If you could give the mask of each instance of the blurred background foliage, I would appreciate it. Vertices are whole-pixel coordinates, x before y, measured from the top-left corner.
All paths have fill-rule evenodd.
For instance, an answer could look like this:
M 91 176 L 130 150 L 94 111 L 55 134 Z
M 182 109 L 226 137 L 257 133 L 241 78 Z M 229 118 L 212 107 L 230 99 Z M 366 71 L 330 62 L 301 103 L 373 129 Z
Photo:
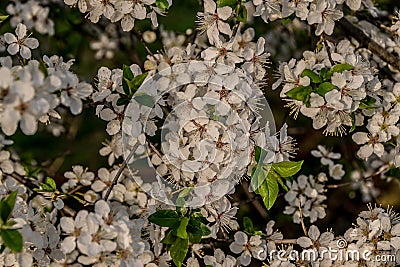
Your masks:
M 323 144 L 342 154 L 341 162 L 345 165 L 348 171 L 354 168 L 351 164 L 357 148 L 349 136 L 337 137 L 326 137 L 319 131 L 313 130 L 310 120 L 300 115 L 295 122 L 288 114 L 288 110 L 279 97 L 279 92 L 270 89 L 279 60 L 288 60 L 293 57 L 301 57 L 302 50 L 313 50 L 318 39 L 310 36 L 308 29 L 293 31 L 289 24 L 284 26 L 279 20 L 265 25 L 258 17 L 249 26 L 254 27 L 258 36 L 265 36 L 268 44 L 278 41 L 275 48 L 267 47 L 271 54 L 272 63 L 269 70 L 268 85 L 263 89 L 274 114 L 277 130 L 287 121 L 290 133 L 297 141 L 298 152 L 295 160 L 305 160 L 301 173 L 306 174 L 317 174 L 320 167 L 319 160 L 311 157 L 310 150 L 315 149 L 318 144 Z M 26 136 L 19 132 L 10 138 L 16 142 L 14 147 L 26 164 L 40 167 L 54 177 L 59 184 L 63 181 L 63 173 L 74 165 L 82 165 L 95 172 L 100 167 L 107 167 L 106 158 L 101 157 L 98 152 L 104 140 L 110 137 L 105 134 L 106 123 L 95 116 L 94 107 L 89 107 L 81 115 L 74 117 L 67 112 L 64 116 L 66 131 L 57 138 L 43 129 L 33 136 Z M 50 18 L 55 21 L 55 36 L 41 35 L 34 31 L 34 36 L 40 40 L 40 47 L 32 54 L 36 59 L 43 55 L 59 55 L 66 59 L 76 58 L 72 68 L 81 78 L 93 84 L 98 70 L 102 65 L 111 68 L 121 68 L 123 64 L 129 65 L 136 63 L 142 67 L 146 57 L 146 50 L 133 33 L 123 33 L 118 25 L 118 33 L 127 41 L 120 45 L 113 59 L 94 60 L 94 51 L 90 49 L 90 42 L 97 40 L 97 33 L 103 29 L 108 22 L 94 26 L 75 8 L 51 4 Z M 335 232 L 340 234 L 352 224 L 358 212 L 366 209 L 366 204 L 361 200 L 361 196 L 348 185 L 328 192 L 327 215 L 320 223 L 321 229 L 334 227 Z M 244 215 L 254 219 L 256 226 L 261 227 L 271 218 L 277 222 L 276 226 L 289 238 L 297 236 L 301 231 L 301 226 L 291 223 L 291 217 L 281 214 L 285 206 L 283 189 L 275 205 L 268 213 L 257 215 L 257 206 L 263 202 L 248 201 L 249 197 L 239 185 L 232 202 L 240 202 L 239 220 L 240 224 Z M 194 29 L 197 12 L 201 10 L 198 0 L 174 0 L 167 16 L 159 20 L 165 30 L 185 34 L 187 29 Z M 400 207 L 399 179 L 388 183 L 376 180 L 384 194 L 375 201 L 383 206 L 394 205 L 398 211 Z M 389 0 L 374 1 L 378 7 L 393 13 L 400 2 Z M 152 30 L 150 21 L 136 21 L 135 29 L 137 33 Z M 284 45 L 279 42 L 278 33 L 288 33 L 286 41 L 293 44 L 291 49 L 283 49 Z M 161 40 L 157 39 L 154 43 L 147 44 L 151 51 L 155 52 L 163 50 Z M 0 0 L 0 13 L 4 14 L 9 1 Z M 0 29 L 0 34 L 12 30 L 9 24 L 3 24 Z M 350 179 L 347 175 L 344 182 Z

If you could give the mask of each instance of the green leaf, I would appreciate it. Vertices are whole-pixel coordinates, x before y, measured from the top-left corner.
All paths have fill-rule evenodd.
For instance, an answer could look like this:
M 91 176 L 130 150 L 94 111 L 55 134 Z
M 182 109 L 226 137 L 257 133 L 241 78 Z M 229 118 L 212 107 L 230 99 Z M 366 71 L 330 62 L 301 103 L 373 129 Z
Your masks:
M 250 182 L 252 189 L 255 191 L 259 188 L 266 178 L 271 167 L 271 164 L 265 165 L 263 165 L 259 160 L 259 163 L 253 168 Z
M 285 178 L 291 176 L 292 176 L 298 172 L 300 170 L 303 163 L 303 159 L 302 161 L 295 162 L 291 161 L 286 161 L 272 164 L 272 168 L 282 177 Z
M 180 219 L 176 211 L 172 210 L 160 210 L 156 212 L 149 216 L 149 221 L 160 226 L 165 227 L 174 227 L 176 224 L 180 222 Z
M 230 6 L 232 8 L 236 7 L 239 3 L 239 1 L 237 0 L 217 0 L 217 7 L 220 8 L 226 6 Z
M 243 217 L 243 220 L 244 230 L 248 232 L 249 233 L 253 232 L 254 228 L 253 230 L 253 223 L 249 217 Z
M 49 192 L 54 192 L 54 190 L 50 185 L 46 184 L 41 184 L 39 189 L 38 192 L 42 191 Z
M 9 195 L 1 200 L 0 201 L 0 217 L 2 221 L 2 224 L 5 224 L 8 220 L 9 219 L 14 208 L 16 199 L 18 192 L 19 191 L 15 190 Z
M 277 180 L 277 181 L 285 191 L 289 191 L 288 187 L 284 184 L 280 176 L 278 175 L 276 176 Z
M 180 222 L 179 226 L 178 227 L 174 229 L 174 234 L 178 237 L 183 239 L 187 239 L 188 237 L 187 230 L 187 226 L 189 222 L 189 218 L 188 217 L 184 217 Z
M 147 73 L 143 73 L 143 74 L 138 75 L 131 79 L 124 77 L 123 86 L 125 83 L 124 91 L 128 98 L 131 98 L 133 95 L 139 88 L 146 78 L 147 77 Z M 129 74 L 128 76 L 130 76 Z
M 45 76 L 46 78 L 48 75 L 48 70 L 44 61 L 40 58 L 39 59 L 39 69 Z
M 260 157 L 261 151 L 261 147 L 257 146 L 255 146 L 254 149 L 254 153 L 255 161 L 258 162 Z
M 247 20 L 247 10 L 245 6 L 243 5 L 238 5 L 236 9 L 236 17 L 238 21 L 242 22 L 246 22 Z
M 149 95 L 142 93 L 138 93 L 140 94 L 136 94 L 134 98 L 139 104 L 152 108 L 153 107 L 155 103 L 153 97 L 152 97 Z
M 326 79 L 325 78 L 327 72 L 327 69 L 326 68 L 322 68 L 320 71 L 320 74 L 319 74 L 322 79 Z
M 132 94 L 136 92 L 142 84 L 146 78 L 148 74 L 147 72 L 145 73 L 143 73 L 136 76 L 132 79 L 130 85 L 131 83 L 130 89 Z
M 333 73 L 338 72 L 340 73 L 347 70 L 353 70 L 354 68 L 355 67 L 351 65 L 346 63 L 342 63 L 344 64 L 338 64 L 334 66 L 326 73 L 325 77 L 328 79 L 330 79 L 332 77 Z
M 187 226 L 187 231 L 192 234 L 200 236 L 206 236 L 210 234 L 211 234 L 211 232 L 209 228 L 203 223 L 199 220 L 194 218 L 190 218 L 190 220 Z
M 10 15 L 0 15 L 0 24 L 4 22 L 9 16 Z
M 197 235 L 190 233 L 188 233 L 189 238 L 189 242 L 193 244 L 199 244 L 201 241 L 202 236 L 201 235 Z
M 295 14 L 292 14 L 292 15 L 286 18 L 281 19 L 281 23 L 282 25 L 286 25 L 292 22 L 295 18 L 296 17 Z
M 180 207 L 183 207 L 185 203 L 185 198 L 192 190 L 192 188 L 188 187 L 189 188 L 185 188 L 180 192 L 176 201 L 176 205 Z
M 376 99 L 372 97 L 368 96 L 367 97 L 360 101 L 359 108 L 362 109 L 373 109 L 375 108 L 374 105 L 376 101 Z
M 265 179 L 261 185 L 254 191 L 262 197 L 264 204 L 268 210 L 272 207 L 276 200 L 278 195 L 279 190 L 278 183 L 276 177 L 277 175 L 273 170 L 269 171 Z
M 134 74 L 132 72 L 130 68 L 130 66 L 124 65 L 123 66 L 123 77 L 129 80 L 132 80 L 134 78 Z
M 315 83 L 321 83 L 322 81 L 321 77 L 317 74 L 316 73 L 309 69 L 305 69 L 301 74 L 301 77 L 305 77 L 305 76 L 309 77 L 312 82 Z
M 203 223 L 203 224 L 207 224 L 208 222 L 208 220 L 200 213 L 202 212 L 193 212 L 190 217 L 191 217 L 191 219 L 197 220 Z
M 187 196 L 188 196 L 188 194 L 194 189 L 190 187 L 186 187 L 188 188 L 184 188 L 179 194 L 178 197 L 182 197 L 183 198 Z
M 129 104 L 130 100 L 129 99 L 125 97 L 122 97 L 118 99 L 116 103 L 117 106 L 123 106 Z
M 350 128 L 349 133 L 352 133 L 355 129 L 356 125 L 355 127 L 355 114 L 353 113 L 350 114 L 352 124 L 351 129 Z
M 321 83 L 318 87 L 316 91 L 320 96 L 325 96 L 326 93 L 334 89 L 337 89 L 337 87 L 331 83 L 329 82 L 325 82 Z
M 123 65 L 123 76 L 122 83 L 123 89 L 126 95 L 130 95 L 129 84 L 128 86 L 127 80 L 128 82 L 131 81 L 134 77 L 134 76 L 129 66 L 125 65 Z
M 178 267 L 181 267 L 188 251 L 189 244 L 189 240 L 188 239 L 176 238 L 176 239 L 171 246 L 169 251 L 173 261 Z
M 53 190 L 54 192 L 56 189 L 56 185 L 55 181 L 51 178 L 50 177 L 46 177 L 45 180 L 45 184 L 50 186 Z
M 286 94 L 289 98 L 298 100 L 304 102 L 309 98 L 311 93 L 312 93 L 312 87 L 310 86 L 301 86 L 303 85 L 296 87 L 286 92 Z
M 7 228 L 9 228 L 15 225 L 16 224 L 18 223 L 14 220 L 11 220 L 9 219 L 4 226 Z
M 170 245 L 174 243 L 173 242 L 177 239 L 176 238 L 172 233 L 172 230 L 169 230 L 166 234 L 164 238 L 160 241 L 164 244 Z
M 4 245 L 9 248 L 12 252 L 21 252 L 23 247 L 23 240 L 22 236 L 17 230 L 13 229 L 4 229 L 0 231 L 0 235 L 2 239 Z
M 156 6 L 160 9 L 164 11 L 168 10 L 169 6 L 169 4 L 167 0 L 156 0 Z

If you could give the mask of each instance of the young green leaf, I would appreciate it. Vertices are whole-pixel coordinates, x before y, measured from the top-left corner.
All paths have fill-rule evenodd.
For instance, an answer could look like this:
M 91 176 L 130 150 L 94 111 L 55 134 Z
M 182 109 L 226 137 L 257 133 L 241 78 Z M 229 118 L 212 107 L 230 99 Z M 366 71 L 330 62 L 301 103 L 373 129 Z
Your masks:
M 254 228 L 253 230 L 253 223 L 249 217 L 243 217 L 243 220 L 244 230 L 249 233 L 253 232 Z
M 15 190 L 9 195 L 1 200 L 0 201 L 0 217 L 2 221 L 2 224 L 5 224 L 7 222 L 11 215 L 14 208 L 16 199 L 18 192 L 19 191 Z
M 156 212 L 149 216 L 149 221 L 160 226 L 165 227 L 174 227 L 176 224 L 180 222 L 180 219 L 176 211 L 172 210 L 160 210 Z
M 355 67 L 347 63 L 342 63 L 344 64 L 338 64 L 334 66 L 326 73 L 325 77 L 326 79 L 330 79 L 332 77 L 333 73 L 338 72 L 340 73 L 347 70 L 353 70 L 354 68 Z
M 360 101 L 359 108 L 362 109 L 373 109 L 375 108 L 374 105 L 376 101 L 376 99 L 372 97 L 368 96 L 367 97 Z
M 286 186 L 282 180 L 282 178 L 278 175 L 276 176 L 277 180 L 277 181 L 285 191 L 289 191 L 288 187 Z
M 122 83 L 123 89 L 126 95 L 130 95 L 130 91 L 129 86 L 127 82 L 131 81 L 134 77 L 134 76 L 129 66 L 125 65 L 123 65 L 123 76 Z
M 281 19 L 281 23 L 282 25 L 286 25 L 290 23 L 296 18 L 295 14 L 292 14 L 292 15 L 286 18 Z
M 200 235 L 193 234 L 189 232 L 188 234 L 189 238 L 189 242 L 193 244 L 199 244 L 201 241 L 202 236 Z
M 326 93 L 334 89 L 337 89 L 337 87 L 331 83 L 329 82 L 325 82 L 321 83 L 318 87 L 316 91 L 320 96 L 325 96 Z
M 300 170 L 303 163 L 303 161 L 294 162 L 290 161 L 283 161 L 285 162 L 274 163 L 273 162 L 272 167 L 281 177 L 285 178 L 291 176 L 292 176 L 298 172 Z
M 278 195 L 279 190 L 278 183 L 276 178 L 277 174 L 272 170 L 270 170 L 267 175 L 263 183 L 258 188 L 258 189 L 254 191 L 261 196 L 263 200 L 264 204 L 268 210 L 272 207 L 276 200 Z
M 256 191 L 264 182 L 271 168 L 271 165 L 269 164 L 267 165 L 263 165 L 263 164 L 259 162 L 253 169 L 251 177 L 250 184 L 253 190 Z
M 165 236 L 161 241 L 161 243 L 169 245 L 173 244 L 173 243 L 176 239 L 176 237 L 172 234 L 172 230 L 168 230 L 168 231 Z
M 122 97 L 118 99 L 116 103 L 117 106 L 123 106 L 129 104 L 130 100 L 129 99 L 125 97 Z
M 173 261 L 176 266 L 181 267 L 186 256 L 188 250 L 189 244 L 189 240 L 187 239 L 183 239 L 178 237 L 173 243 L 170 247 L 170 254 Z
M 156 6 L 160 9 L 164 11 L 168 10 L 169 6 L 168 0 L 156 0 Z
M 220 8 L 226 6 L 228 6 L 232 8 L 236 7 L 239 3 L 239 1 L 237 0 L 217 0 L 217 7 Z
M 257 163 L 262 165 L 263 162 L 268 153 L 267 151 L 262 148 L 258 146 L 255 146 L 254 149 L 254 154 L 255 160 Z
M 307 100 L 312 92 L 312 87 L 310 86 L 304 86 L 300 85 L 300 86 L 294 88 L 286 92 L 286 97 L 287 96 L 292 99 L 298 100 L 304 102 Z
M 139 104 L 152 108 L 153 107 L 155 103 L 153 97 L 152 97 L 149 95 L 142 93 L 138 94 L 136 94 L 134 98 Z
M 324 80 L 325 80 L 326 72 L 327 74 L 327 69 L 326 68 L 322 68 L 320 71 L 320 72 L 319 76 Z
M 10 15 L 0 15 L 0 24 L 4 22 L 9 16 Z
M 53 190 L 54 192 L 56 189 L 56 185 L 55 181 L 51 178 L 50 177 L 46 177 L 45 180 L 45 184 L 51 187 Z
M 309 77 L 312 82 L 315 83 L 321 83 L 322 81 L 321 77 L 317 74 L 311 70 L 309 69 L 304 69 L 302 73 L 301 72 L 301 77 L 305 77 L 305 76 Z
M 0 231 L 0 235 L 2 239 L 4 245 L 9 248 L 12 252 L 21 252 L 23 247 L 23 240 L 22 236 L 17 230 L 13 229 L 3 229 Z
M 247 10 L 245 6 L 243 5 L 238 5 L 236 9 L 236 17 L 238 21 L 242 22 L 246 22 L 247 18 Z
M 356 125 L 355 124 L 355 114 L 353 113 L 350 114 L 352 124 L 351 129 L 350 128 L 349 133 L 352 133 L 355 129 Z
M 194 235 L 205 236 L 209 235 L 211 232 L 209 228 L 203 223 L 199 220 L 194 218 L 190 218 L 190 220 L 187 226 L 187 232 L 194 234 Z
M 187 217 L 183 217 L 185 218 L 182 218 L 178 227 L 174 229 L 174 234 L 178 237 L 183 239 L 187 239 L 188 238 L 187 231 L 187 226 L 189 222 L 189 218 Z

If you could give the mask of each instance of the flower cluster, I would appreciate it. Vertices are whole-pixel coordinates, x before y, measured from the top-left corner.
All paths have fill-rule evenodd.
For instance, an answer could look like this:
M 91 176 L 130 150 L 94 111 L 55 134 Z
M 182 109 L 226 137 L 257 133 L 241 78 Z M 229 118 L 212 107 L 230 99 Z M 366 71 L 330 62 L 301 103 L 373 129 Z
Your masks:
M 361 191 L 360 201 L 378 201 L 377 196 L 385 192 L 378 184 L 395 183 L 400 174 L 400 70 L 396 60 L 400 56 L 399 39 L 400 26 L 398 15 L 390 26 L 386 24 L 390 17 L 373 6 L 371 0 L 203 0 L 193 14 L 197 29 L 183 28 L 184 32 L 171 31 L 169 27 L 159 26 L 158 15 L 164 16 L 172 6 L 172 0 L 67 0 L 23 1 L 15 0 L 4 5 L 9 16 L 0 15 L 0 257 L 0 266 L 136 266 L 140 267 L 195 266 L 248 266 L 261 261 L 267 266 L 398 266 L 400 262 L 400 217 L 390 209 L 376 207 L 360 213 L 352 226 L 341 235 L 331 230 L 322 231 L 315 223 L 329 216 L 328 190 L 346 186 Z M 24 135 L 40 134 L 42 126 L 61 138 L 69 125 L 69 118 L 82 113 L 86 107 L 93 108 L 95 116 L 105 121 L 103 146 L 94 148 L 108 163 L 95 169 L 88 163 L 77 163 L 67 170 L 59 166 L 65 156 L 44 162 L 32 160 L 4 136 L 17 136 L 19 127 Z M 95 59 L 114 59 L 109 64 L 118 63 L 119 48 L 127 46 L 137 63 L 115 67 L 100 65 L 92 85 L 80 79 L 72 69 L 74 60 L 67 54 L 47 56 L 42 52 L 52 47 L 51 42 L 42 42 L 43 34 L 56 35 L 64 29 L 56 14 L 66 6 L 77 7 L 93 24 L 87 27 L 66 19 L 90 36 L 87 49 Z M 311 119 L 313 128 L 344 143 L 332 150 L 325 143 L 297 148 L 297 141 L 314 137 L 304 125 L 295 125 L 284 116 L 280 129 L 275 129 L 274 116 L 266 98 L 273 99 L 274 109 L 281 104 L 269 93 L 276 88 L 296 119 L 299 113 Z M 333 259 L 323 252 L 330 249 L 360 254 L 367 252 L 374 256 L 397 256 L 387 261 L 369 261 L 354 257 Z M 278 213 L 302 227 L 302 233 L 288 239 L 274 226 L 282 227 Z M 296 41 L 286 40 L 298 29 L 300 33 L 306 29 L 314 36 L 307 41 L 317 42 L 301 52 Z M 272 59 L 281 58 L 279 51 L 297 50 L 283 55 L 289 60 L 278 64 L 277 79 L 270 83 L 267 79 Z M 269 220 L 266 225 L 247 217 L 253 210 L 240 209 L 247 204 Z M 315 253 L 314 258 L 300 260 L 292 257 L 296 249 Z M 307 147 L 312 147 L 310 162 L 292 160 L 305 154 Z M 336 39 L 335 32 L 352 27 L 346 39 Z M 278 211 L 272 204 L 285 200 L 285 208 Z M 142 56 L 136 46 L 139 41 L 147 53 Z M 257 26 L 258 20 L 269 24 L 264 30 Z M 378 19 L 361 20 L 370 15 L 365 10 Z M 286 253 L 273 254 L 280 248 Z M 134 24 L 147 19 L 149 23 Z M 160 44 L 161 50 L 151 51 Z M 278 19 L 281 26 L 273 26 Z M 286 192 L 279 194 L 281 186 Z
M 9 4 L 6 9 L 7 13 L 11 15 L 12 17 L 10 21 L 12 27 L 16 27 L 19 23 L 23 23 L 25 25 L 30 29 L 35 29 L 38 33 L 45 34 L 54 35 L 54 22 L 49 17 L 50 7 L 43 7 L 39 1 L 34 0 L 30 0 L 22 4 L 19 0 L 17 0 Z
M 44 56 L 42 66 L 38 60 L 30 60 L 26 66 L 13 66 L 10 57 L 3 57 L 0 70 L 2 78 L 0 86 L 2 94 L 1 129 L 7 135 L 11 135 L 15 133 L 19 125 L 24 134 L 31 135 L 36 133 L 38 126 L 38 121 L 45 123 L 49 121 L 50 117 L 60 119 L 60 114 L 54 109 L 61 105 L 70 108 L 72 114 L 78 114 L 82 112 L 82 100 L 90 95 L 92 91 L 92 86 L 85 82 L 80 82 L 77 76 L 69 70 L 73 61 L 65 63 L 62 58 L 55 56 L 50 57 Z M 30 57 L 29 45 L 31 48 L 37 40 L 30 38 L 19 40 L 12 34 L 6 35 L 5 38 L 9 44 L 8 51 L 12 54 L 17 53 L 19 49 L 22 56 Z M 18 38 L 23 38 L 25 28 L 21 23 L 17 29 L 17 34 Z
M 81 13 L 87 13 L 91 22 L 95 23 L 99 22 L 100 18 L 103 16 L 108 19 L 113 23 L 120 21 L 122 29 L 125 31 L 131 31 L 134 26 L 135 20 L 143 20 L 149 17 L 154 27 L 158 27 L 157 15 L 164 15 L 165 11 L 172 5 L 172 0 L 165 1 L 147 0 L 138 1 L 136 2 L 120 0 L 112 1 L 105 1 L 97 0 L 93 1 L 83 0 L 64 0 L 64 3 L 71 6 L 77 5 Z

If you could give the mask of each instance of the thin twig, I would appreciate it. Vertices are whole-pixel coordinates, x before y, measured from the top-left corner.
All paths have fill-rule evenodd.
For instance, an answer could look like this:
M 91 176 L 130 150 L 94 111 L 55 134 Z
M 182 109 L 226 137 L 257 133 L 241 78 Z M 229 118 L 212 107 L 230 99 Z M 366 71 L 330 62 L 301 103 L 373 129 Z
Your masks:
M 352 181 L 339 184 L 331 185 L 327 185 L 326 188 L 330 189 L 334 189 L 350 185 L 362 182 L 363 181 L 367 181 L 372 179 L 376 176 L 386 171 L 387 171 L 390 166 L 387 164 L 382 166 L 376 172 L 368 176 L 362 178 L 356 181 Z
M 298 198 L 298 204 L 300 219 L 301 224 L 303 231 L 306 236 L 308 235 L 307 232 L 304 222 L 303 214 L 302 211 L 300 198 Z
M 14 179 L 19 183 L 23 185 L 35 196 L 39 195 L 39 193 L 33 189 L 37 188 L 39 187 L 35 183 L 28 178 L 20 175 L 16 173 L 11 173 L 13 174 L 7 174 Z M 74 217 L 76 213 L 77 212 L 65 204 L 62 210 L 64 211 L 64 212 L 72 217 Z
M 134 154 L 139 145 L 139 141 L 137 141 L 133 146 L 130 153 L 124 161 L 120 167 L 118 171 L 106 193 L 103 199 L 107 201 L 110 195 L 113 188 L 118 182 L 118 180 L 123 171 Z
M 261 217 L 265 219 L 268 218 L 268 214 L 262 205 L 259 200 L 255 200 L 250 202 L 252 203 L 252 204 L 257 211 L 261 216 Z M 255 195 L 254 193 L 248 191 L 249 184 L 247 183 L 249 182 L 242 182 L 242 186 L 244 190 L 245 194 L 246 194 L 248 199 L 254 199 Z
M 160 63 L 158 59 L 157 59 L 153 53 L 149 48 L 144 40 L 142 35 L 140 31 L 132 31 L 133 33 L 139 40 L 142 44 L 148 54 L 152 56 L 157 63 Z
M 325 38 L 325 36 L 321 37 L 323 38 L 323 42 L 326 48 L 327 54 L 328 54 L 328 58 L 332 66 L 336 65 L 335 64 L 332 58 L 331 51 L 329 46 Z
M 258 195 L 254 196 L 253 198 L 247 199 L 237 202 L 233 203 L 232 206 L 239 206 L 245 204 L 251 203 L 251 202 L 260 200 L 262 198 Z

